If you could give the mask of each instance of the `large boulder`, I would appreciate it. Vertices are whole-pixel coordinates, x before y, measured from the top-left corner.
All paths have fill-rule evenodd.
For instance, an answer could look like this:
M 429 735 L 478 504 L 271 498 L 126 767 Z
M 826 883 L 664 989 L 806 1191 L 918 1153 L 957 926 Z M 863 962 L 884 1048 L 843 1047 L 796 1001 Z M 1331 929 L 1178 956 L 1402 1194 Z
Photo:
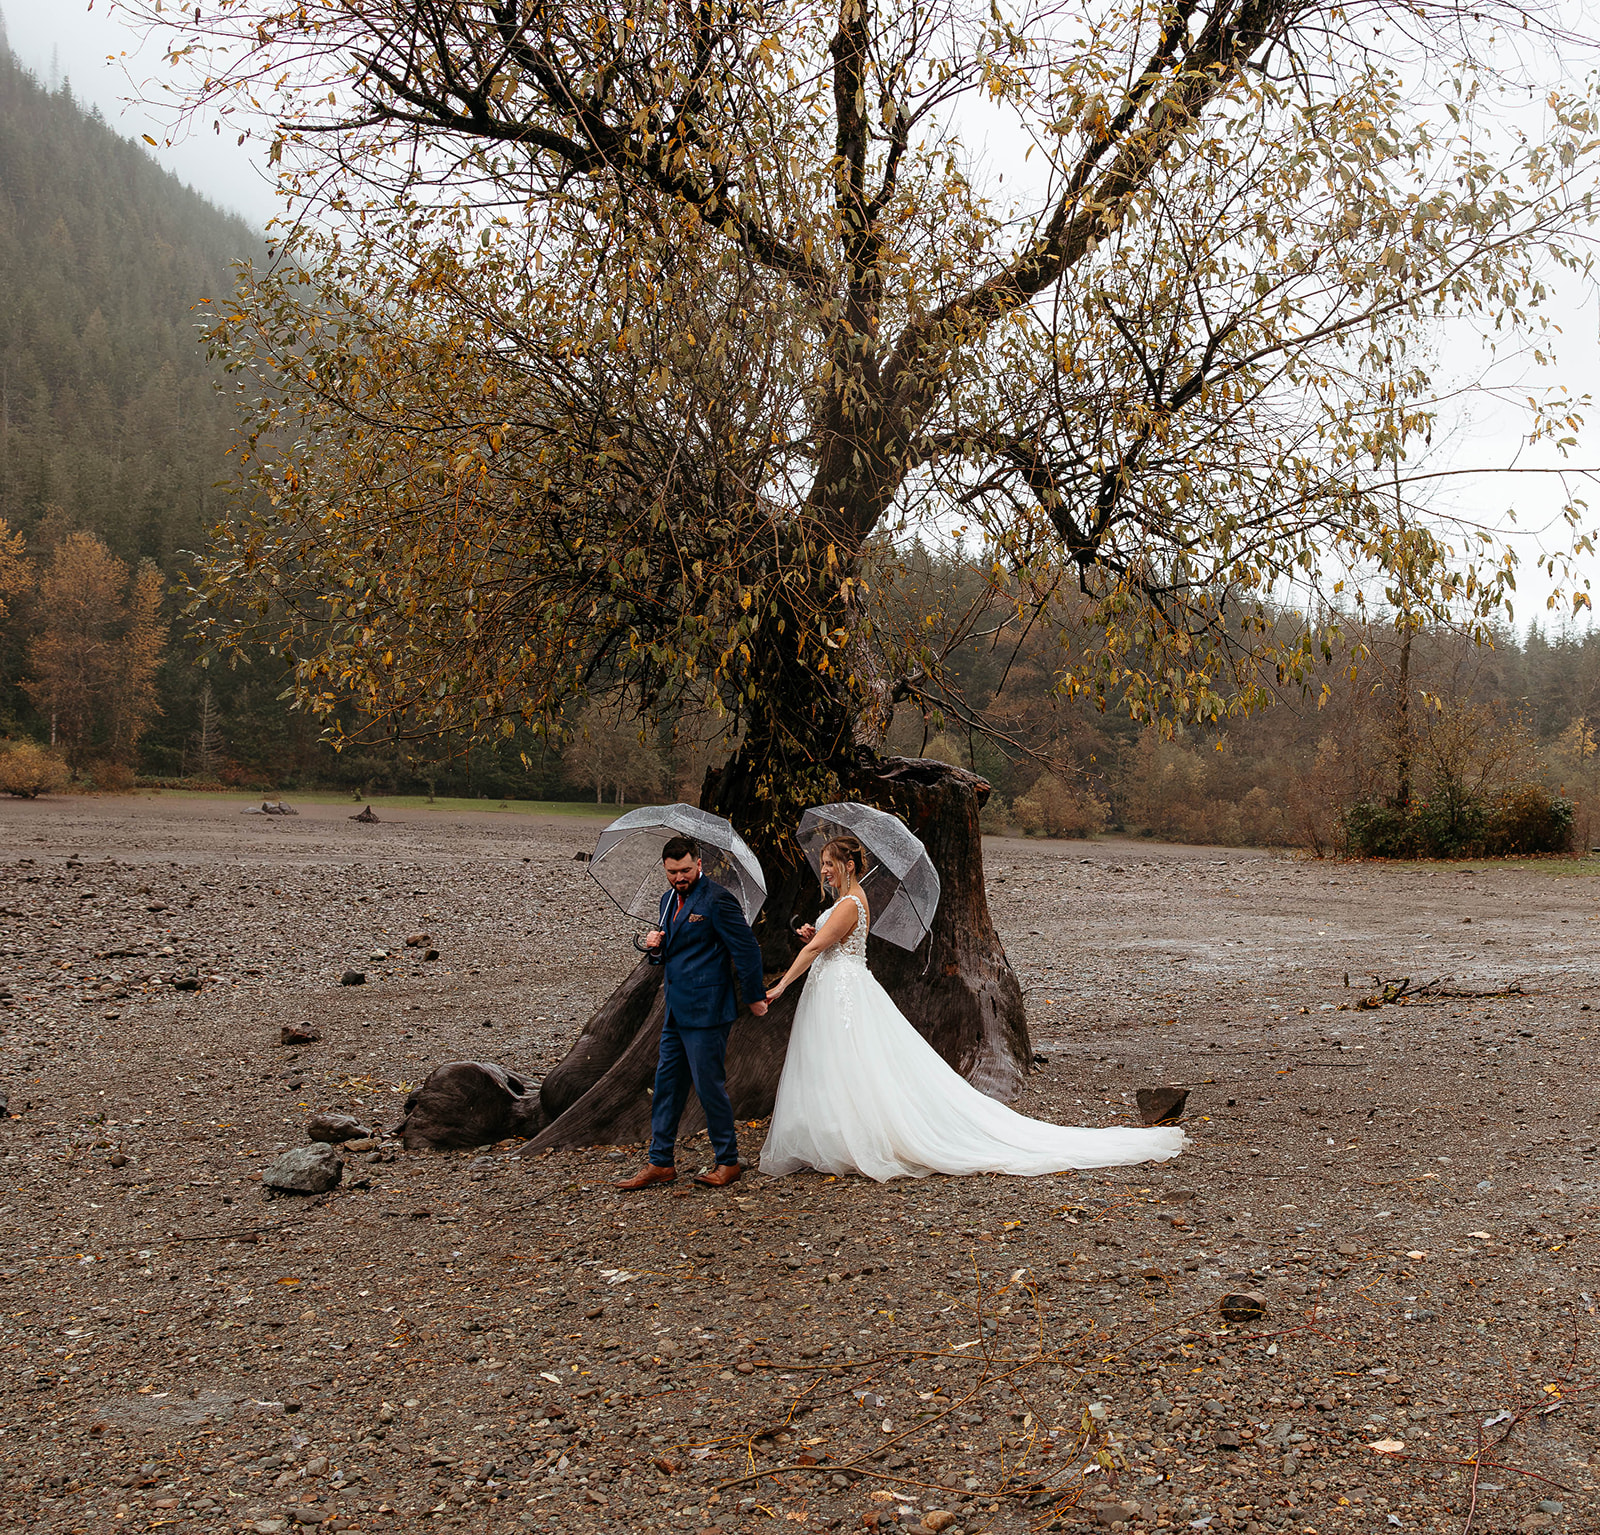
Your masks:
M 541 1125 L 538 1089 L 495 1063 L 456 1061 L 438 1065 L 406 1099 L 405 1116 L 396 1130 L 408 1150 L 444 1150 L 489 1144 L 508 1137 L 533 1135 Z
M 306 1130 L 310 1141 L 335 1144 L 345 1142 L 370 1139 L 373 1132 L 353 1116 L 339 1113 L 319 1112 L 308 1120 Z
M 337 1186 L 342 1177 L 344 1162 L 331 1145 L 320 1142 L 295 1148 L 280 1155 L 262 1174 L 262 1184 L 266 1187 L 285 1192 L 316 1194 L 327 1192 Z

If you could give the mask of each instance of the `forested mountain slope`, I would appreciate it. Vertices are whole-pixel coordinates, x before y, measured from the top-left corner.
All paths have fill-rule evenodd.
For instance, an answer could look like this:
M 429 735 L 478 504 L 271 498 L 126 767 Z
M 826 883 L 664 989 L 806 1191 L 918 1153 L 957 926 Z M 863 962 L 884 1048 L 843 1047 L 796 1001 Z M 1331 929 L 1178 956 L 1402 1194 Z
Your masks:
M 220 210 L 152 162 L 147 152 L 75 102 L 67 85 L 53 92 L 31 76 L 8 51 L 0 51 L 0 516 L 28 535 L 54 505 L 79 526 L 96 531 L 125 560 L 147 555 L 168 568 L 176 548 L 193 547 L 218 506 L 232 413 L 214 391 L 215 372 L 199 342 L 200 304 L 231 285 L 230 262 L 258 254 L 264 242 L 244 221 Z
M 199 669 L 172 591 L 179 573 L 227 508 L 228 448 L 238 421 L 201 339 L 209 300 L 232 291 L 234 263 L 266 256 L 265 235 L 195 193 L 63 87 L 47 88 L 8 51 L 0 28 L 0 519 L 24 538 L 33 587 L 0 623 L 0 737 L 49 739 L 51 722 L 25 685 L 37 670 L 28 650 L 45 621 L 42 579 L 56 549 L 75 530 L 97 535 L 130 571 L 152 559 L 166 578 L 165 617 L 171 636 L 156 682 L 159 707 L 124 768 L 167 778 L 222 774 L 233 781 L 280 788 L 330 782 L 377 788 L 437 781 L 441 792 L 524 793 L 547 788 L 544 756 L 530 777 L 515 753 L 474 753 L 470 762 L 438 749 L 417 765 L 402 751 L 337 756 L 318 743 L 318 723 L 289 713 L 280 700 L 282 664 L 263 654 L 251 667 Z M 200 693 L 209 680 L 214 697 L 203 706 Z
M 218 375 L 201 339 L 208 301 L 233 287 L 232 264 L 265 253 L 265 238 L 242 219 L 221 210 L 157 165 L 147 151 L 74 99 L 69 84 L 51 90 L 22 66 L 0 38 L 0 518 L 24 538 L 30 566 L 42 577 L 56 549 L 73 532 L 94 534 L 131 570 L 151 559 L 163 573 L 165 620 L 177 617 L 171 587 L 181 565 L 221 513 L 235 413 L 215 388 Z M 172 776 L 188 769 L 204 679 L 180 624 L 176 624 L 157 679 L 159 710 L 145 730 L 134 767 Z M 49 738 L 50 722 L 24 684 L 35 670 L 28 653 L 44 623 L 42 584 L 37 584 L 0 627 L 0 734 Z M 312 728 L 296 731 L 275 699 L 282 683 L 275 669 L 217 677 L 216 694 L 243 739 L 280 752 L 298 734 L 313 755 Z

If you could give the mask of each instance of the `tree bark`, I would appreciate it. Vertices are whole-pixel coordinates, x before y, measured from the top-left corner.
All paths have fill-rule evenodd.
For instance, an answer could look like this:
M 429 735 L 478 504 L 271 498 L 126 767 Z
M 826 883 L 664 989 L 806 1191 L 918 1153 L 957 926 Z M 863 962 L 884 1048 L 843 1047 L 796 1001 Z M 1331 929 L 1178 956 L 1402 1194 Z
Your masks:
M 941 878 L 942 894 L 930 939 L 910 953 L 868 936 L 868 963 L 902 1011 L 949 1064 L 985 1092 L 1005 1102 L 1016 1096 L 1032 1056 L 1021 991 L 987 911 L 978 811 L 990 793 L 988 784 L 961 769 L 927 759 L 879 758 L 863 752 L 840 767 L 841 798 L 872 804 L 900 815 L 922 840 Z M 664 1015 L 659 970 L 642 962 L 593 1015 L 566 1058 L 546 1076 L 540 1094 L 541 1126 L 524 1151 L 639 1142 L 648 1131 L 657 1045 Z M 737 1120 L 763 1120 L 772 1110 L 800 989 L 796 985 L 760 1019 L 742 1010 L 729 1035 L 727 1079 Z M 786 844 L 760 848 L 770 890 L 756 929 L 770 978 L 785 969 L 800 945 L 793 927 L 814 917 L 822 905 L 818 884 L 790 836 Z M 759 780 L 739 760 L 709 777 L 701 802 L 747 827 L 740 801 L 759 792 Z M 704 1117 L 692 1096 L 679 1131 L 681 1140 L 703 1128 Z M 753 1162 L 760 1146 L 744 1140 L 740 1154 Z

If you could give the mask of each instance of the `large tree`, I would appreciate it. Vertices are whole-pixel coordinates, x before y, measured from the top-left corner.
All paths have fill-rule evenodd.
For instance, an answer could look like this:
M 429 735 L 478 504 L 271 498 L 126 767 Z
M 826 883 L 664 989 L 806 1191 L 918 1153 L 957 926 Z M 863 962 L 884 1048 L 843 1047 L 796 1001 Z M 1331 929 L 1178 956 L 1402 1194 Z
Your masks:
M 74 531 L 63 538 L 38 577 L 38 620 L 26 654 L 32 677 L 23 684 L 48 724 L 51 744 L 64 746 L 69 764 L 80 769 L 95 757 L 130 767 L 138 739 L 160 711 L 156 695 L 156 675 L 166 643 L 167 625 L 161 614 L 164 583 L 154 562 L 142 561 L 133 573 L 93 534 Z
M 558 731 L 571 704 L 598 692 L 636 696 L 649 720 L 708 709 L 739 745 L 702 795 L 749 836 L 770 868 L 763 948 L 778 965 L 817 898 L 788 833 L 802 804 L 858 795 L 902 810 L 931 845 L 947 890 L 930 955 L 875 954 L 881 973 L 949 1059 L 1001 1096 L 1014 1091 L 1029 1053 L 1020 993 L 985 911 L 977 830 L 982 783 L 940 763 L 881 761 L 872 750 L 897 702 L 960 713 L 926 619 L 894 599 L 897 549 L 916 528 L 975 528 L 990 578 L 989 626 L 1011 636 L 1048 623 L 1062 636 L 1059 683 L 1164 720 L 1210 719 L 1311 679 L 1337 646 L 1318 601 L 1375 594 L 1403 567 L 1410 613 L 1484 624 L 1512 578 L 1502 551 L 1431 512 L 1407 467 L 1456 384 L 1429 360 L 1432 328 L 1463 316 L 1511 349 L 1540 346 L 1549 265 L 1576 266 L 1597 122 L 1590 102 L 1552 91 L 1538 143 L 1486 117 L 1480 65 L 1497 47 L 1498 14 L 1448 5 L 1218 0 L 1076 9 L 699 0 L 208 0 L 176 14 L 133 0 L 169 33 L 184 108 L 207 127 L 265 134 L 296 220 L 274 269 L 251 275 L 214 333 L 253 412 L 240 509 L 207 561 L 201 600 L 226 640 L 287 650 L 303 703 L 330 715 L 349 700 L 386 733 Z M 543 1090 L 547 1143 L 622 1138 L 642 1125 L 658 998 L 642 970 L 603 1008 Z M 729 1072 L 742 1113 L 769 1103 L 790 1011 L 736 1032 Z M 1532 402 L 1530 433 L 1569 434 L 1570 401 Z M 1007 147 L 984 163 L 965 139 L 992 129 Z

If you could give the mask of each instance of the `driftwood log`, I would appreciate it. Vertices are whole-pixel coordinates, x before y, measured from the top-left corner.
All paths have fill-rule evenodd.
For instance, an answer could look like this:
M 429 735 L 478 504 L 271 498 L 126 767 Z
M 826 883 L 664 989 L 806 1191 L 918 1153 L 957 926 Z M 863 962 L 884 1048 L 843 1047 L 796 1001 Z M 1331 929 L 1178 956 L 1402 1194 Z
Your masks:
M 454 1061 L 437 1065 L 405 1101 L 404 1116 L 394 1130 L 408 1150 L 444 1150 L 489 1144 L 510 1137 L 523 1137 L 532 1133 L 539 1123 L 538 1098 L 534 1086 L 495 1063 Z

